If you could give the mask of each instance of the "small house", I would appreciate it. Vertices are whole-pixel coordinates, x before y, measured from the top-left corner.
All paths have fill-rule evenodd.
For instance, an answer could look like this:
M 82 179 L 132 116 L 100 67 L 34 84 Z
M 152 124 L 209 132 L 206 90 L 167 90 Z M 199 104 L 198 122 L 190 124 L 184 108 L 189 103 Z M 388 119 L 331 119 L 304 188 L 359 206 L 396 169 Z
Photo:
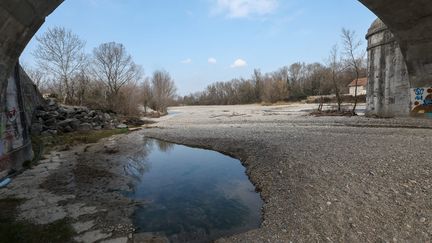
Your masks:
M 349 94 L 353 96 L 355 96 L 356 92 L 356 86 L 357 88 L 357 95 L 366 95 L 367 93 L 367 87 L 368 79 L 366 78 L 359 78 L 357 82 L 357 86 L 356 83 L 356 79 L 352 81 L 349 85 Z

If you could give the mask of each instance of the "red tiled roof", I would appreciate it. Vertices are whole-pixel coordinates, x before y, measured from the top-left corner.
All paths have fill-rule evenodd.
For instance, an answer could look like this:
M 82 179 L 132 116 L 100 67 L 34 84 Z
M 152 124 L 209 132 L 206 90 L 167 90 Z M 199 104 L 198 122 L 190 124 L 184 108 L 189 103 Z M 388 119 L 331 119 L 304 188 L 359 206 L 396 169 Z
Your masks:
M 368 80 L 367 78 L 360 78 L 359 80 L 358 78 L 357 86 L 367 86 Z M 356 85 L 356 80 L 353 80 L 349 85 L 349 87 L 355 87 Z

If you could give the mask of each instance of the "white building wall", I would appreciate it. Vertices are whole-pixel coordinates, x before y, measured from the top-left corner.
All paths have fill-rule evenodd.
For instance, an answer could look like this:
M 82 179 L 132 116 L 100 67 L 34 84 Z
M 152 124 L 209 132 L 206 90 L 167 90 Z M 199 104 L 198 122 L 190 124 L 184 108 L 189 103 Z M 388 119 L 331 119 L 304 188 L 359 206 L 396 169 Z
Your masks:
M 367 91 L 364 86 L 358 86 L 357 91 L 357 95 L 366 95 L 367 93 Z M 349 89 L 349 94 L 353 96 L 355 96 L 355 86 L 351 87 Z

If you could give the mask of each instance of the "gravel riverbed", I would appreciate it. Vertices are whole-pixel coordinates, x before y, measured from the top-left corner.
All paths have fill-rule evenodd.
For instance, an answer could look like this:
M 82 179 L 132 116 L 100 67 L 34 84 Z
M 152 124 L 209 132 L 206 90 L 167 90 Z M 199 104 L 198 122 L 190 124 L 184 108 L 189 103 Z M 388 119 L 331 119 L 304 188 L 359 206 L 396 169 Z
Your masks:
M 220 240 L 220 242 L 384 242 L 426 242 L 431 240 L 432 232 L 432 129 L 431 119 L 373 119 L 362 117 L 314 117 L 306 116 L 306 110 L 310 109 L 312 105 L 297 105 L 273 107 L 265 107 L 253 106 L 201 107 L 175 108 L 176 115 L 157 124 L 160 128 L 145 131 L 145 135 L 183 144 L 214 149 L 234 156 L 242 160 L 252 181 L 256 186 L 265 202 L 263 210 L 263 222 L 261 228 L 247 233 Z
M 363 117 L 311 117 L 306 114 L 315 106 L 296 104 L 266 107 L 257 105 L 237 106 L 183 107 L 170 109 L 171 115 L 158 119 L 157 123 L 140 131 L 103 140 L 97 144 L 75 147 L 69 151 L 53 152 L 37 166 L 15 178 L 7 188 L 0 189 L 0 198 L 22 198 L 27 200 L 20 206 L 19 218 L 42 224 L 68 217 L 77 232 L 76 241 L 140 242 L 153 239 L 148 236 L 134 236 L 130 218 L 136 203 L 123 197 L 120 190 L 127 190 L 133 182 L 124 172 L 124 164 L 129 160 L 141 157 L 139 148 L 144 137 L 151 137 L 172 142 L 211 149 L 225 153 L 240 159 L 245 166 L 251 181 L 256 187 L 264 201 L 262 226 L 258 229 L 219 240 L 220 242 L 429 242 L 432 237 L 432 119 L 374 119 Z

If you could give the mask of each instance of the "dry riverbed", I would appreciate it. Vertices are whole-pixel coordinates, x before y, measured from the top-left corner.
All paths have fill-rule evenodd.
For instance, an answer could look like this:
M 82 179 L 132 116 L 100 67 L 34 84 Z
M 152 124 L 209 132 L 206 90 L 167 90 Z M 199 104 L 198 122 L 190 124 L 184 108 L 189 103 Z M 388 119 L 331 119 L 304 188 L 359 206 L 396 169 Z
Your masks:
M 150 128 L 105 139 L 96 144 L 76 146 L 67 151 L 54 151 L 38 165 L 15 178 L 8 187 L 0 190 L 0 199 L 21 199 L 16 216 L 19 220 L 36 224 L 47 224 L 66 220 L 75 232 L 73 240 L 87 242 L 97 241 L 116 242 L 151 242 L 151 235 L 134 235 L 131 218 L 136 202 L 124 197 L 123 192 L 131 189 L 134 182 L 125 172 L 125 166 L 140 157 L 140 148 L 146 136 L 183 144 L 213 149 L 241 159 L 251 180 L 260 192 L 265 204 L 263 208 L 263 223 L 259 229 L 220 240 L 222 242 L 309 242 L 314 241 L 357 242 L 396 241 L 423 242 L 431 240 L 432 230 L 432 138 L 432 120 L 400 119 L 371 119 L 363 117 L 311 117 L 306 115 L 313 105 L 291 105 L 264 107 L 256 105 L 244 106 L 188 107 L 171 109 L 172 115 L 160 119 Z

